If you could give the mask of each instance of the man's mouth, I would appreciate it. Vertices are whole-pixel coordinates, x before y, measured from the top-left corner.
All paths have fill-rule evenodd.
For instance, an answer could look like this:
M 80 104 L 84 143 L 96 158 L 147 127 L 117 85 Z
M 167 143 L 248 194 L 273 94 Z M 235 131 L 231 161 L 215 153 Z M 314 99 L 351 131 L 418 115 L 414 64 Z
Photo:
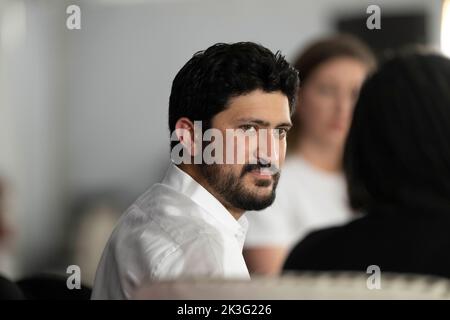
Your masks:
M 276 173 L 276 171 L 270 168 L 259 168 L 257 169 L 252 170 L 248 173 L 250 173 L 254 176 L 260 178 L 268 179 L 273 177 Z
M 247 164 L 244 168 L 243 172 L 241 176 L 242 177 L 247 174 L 249 174 L 254 177 L 258 179 L 265 179 L 263 180 L 273 179 L 274 177 L 279 175 L 279 171 L 278 166 L 272 165 L 251 164 Z

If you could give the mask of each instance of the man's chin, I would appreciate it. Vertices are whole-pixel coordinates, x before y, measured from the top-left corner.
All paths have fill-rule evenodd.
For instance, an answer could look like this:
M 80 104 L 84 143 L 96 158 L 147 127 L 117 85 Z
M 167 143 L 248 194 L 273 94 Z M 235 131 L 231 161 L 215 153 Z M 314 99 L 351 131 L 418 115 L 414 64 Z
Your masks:
M 268 186 L 259 186 L 257 185 L 253 186 L 252 190 L 251 191 L 252 194 L 256 196 L 253 196 L 258 199 L 264 200 L 271 197 L 273 193 L 273 185 L 271 184 Z
M 248 210 L 261 210 L 266 208 L 271 205 L 274 201 L 275 197 L 275 195 L 272 189 L 272 187 L 256 187 L 256 190 L 253 190 L 247 194 L 247 201 L 248 207 L 241 209 Z
M 273 204 L 275 198 L 274 196 L 271 196 L 262 198 L 256 199 L 255 198 L 252 204 L 252 205 L 246 208 L 242 208 L 247 211 L 253 210 L 251 211 L 257 211 L 265 209 Z

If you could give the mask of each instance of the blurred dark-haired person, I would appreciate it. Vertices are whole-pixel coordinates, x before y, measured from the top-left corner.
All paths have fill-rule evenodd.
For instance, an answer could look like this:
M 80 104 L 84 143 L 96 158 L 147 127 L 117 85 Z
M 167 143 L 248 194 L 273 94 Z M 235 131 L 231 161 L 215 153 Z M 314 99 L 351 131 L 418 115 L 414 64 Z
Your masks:
M 435 53 L 408 52 L 400 54 L 385 63 L 363 86 L 355 111 L 344 153 L 344 168 L 349 186 L 349 195 L 352 206 L 363 211 L 366 215 L 344 226 L 329 228 L 312 233 L 296 246 L 288 258 L 284 267 L 288 270 L 345 270 L 366 271 L 370 265 L 377 265 L 382 271 L 422 274 L 450 277 L 450 64 L 450 60 Z
M 300 85 L 295 113 L 292 120 L 293 126 L 288 135 L 288 158 L 283 167 L 283 174 L 280 179 L 277 198 L 273 205 L 262 212 L 250 212 L 246 214 L 249 220 L 249 226 L 244 251 L 244 256 L 251 273 L 274 275 L 280 272 L 287 253 L 305 236 L 312 230 L 346 223 L 355 216 L 348 203 L 346 183 L 342 171 L 342 154 L 355 103 L 361 86 L 366 77 L 375 67 L 375 59 L 369 49 L 359 40 L 348 35 L 337 34 L 315 41 L 300 53 L 294 64 L 299 73 Z
M 97 299 L 113 299 L 132 298 L 134 290 L 147 281 L 189 277 L 250 278 L 242 253 L 248 223 L 242 213 L 248 210 L 262 210 L 273 202 L 280 173 L 278 169 L 284 160 L 286 145 L 286 133 L 291 126 L 290 114 L 294 107 L 298 83 L 298 74 L 286 61 L 280 53 L 274 54 L 263 46 L 248 42 L 230 44 L 217 44 L 194 55 L 180 70 L 173 81 L 169 104 L 169 128 L 171 132 L 172 162 L 163 181 L 153 186 L 138 199 L 121 218 L 106 247 L 97 271 L 92 298 Z M 214 159 L 201 159 L 209 151 Z M 227 162 L 215 161 L 225 155 Z M 213 153 L 208 142 L 214 143 Z

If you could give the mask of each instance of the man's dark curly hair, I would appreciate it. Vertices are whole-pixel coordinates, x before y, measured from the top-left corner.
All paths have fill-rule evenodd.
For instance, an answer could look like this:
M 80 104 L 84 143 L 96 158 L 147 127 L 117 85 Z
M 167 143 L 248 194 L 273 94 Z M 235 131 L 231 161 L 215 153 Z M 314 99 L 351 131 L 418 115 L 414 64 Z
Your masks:
M 212 118 L 226 108 L 230 98 L 246 94 L 258 89 L 268 92 L 280 91 L 288 98 L 291 114 L 294 110 L 299 82 L 297 71 L 288 63 L 279 51 L 274 54 L 268 49 L 258 44 L 250 42 L 240 42 L 231 44 L 218 43 L 203 51 L 197 52 L 183 67 L 178 73 L 173 81 L 169 105 L 169 126 L 170 132 L 174 131 L 177 120 L 182 117 L 186 117 L 193 121 L 202 121 L 204 130 L 208 128 Z M 172 141 L 172 147 L 178 142 Z

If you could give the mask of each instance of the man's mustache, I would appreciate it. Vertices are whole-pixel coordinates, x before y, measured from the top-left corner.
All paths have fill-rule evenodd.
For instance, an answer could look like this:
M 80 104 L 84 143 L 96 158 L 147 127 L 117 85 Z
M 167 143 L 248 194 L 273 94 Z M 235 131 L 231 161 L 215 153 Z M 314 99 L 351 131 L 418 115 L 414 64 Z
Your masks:
M 256 164 L 247 164 L 243 166 L 241 177 L 250 172 L 255 170 L 259 170 L 264 169 L 264 171 L 271 175 L 275 176 L 279 175 L 280 171 L 280 170 L 277 166 L 270 163 L 263 163 L 259 162 Z

